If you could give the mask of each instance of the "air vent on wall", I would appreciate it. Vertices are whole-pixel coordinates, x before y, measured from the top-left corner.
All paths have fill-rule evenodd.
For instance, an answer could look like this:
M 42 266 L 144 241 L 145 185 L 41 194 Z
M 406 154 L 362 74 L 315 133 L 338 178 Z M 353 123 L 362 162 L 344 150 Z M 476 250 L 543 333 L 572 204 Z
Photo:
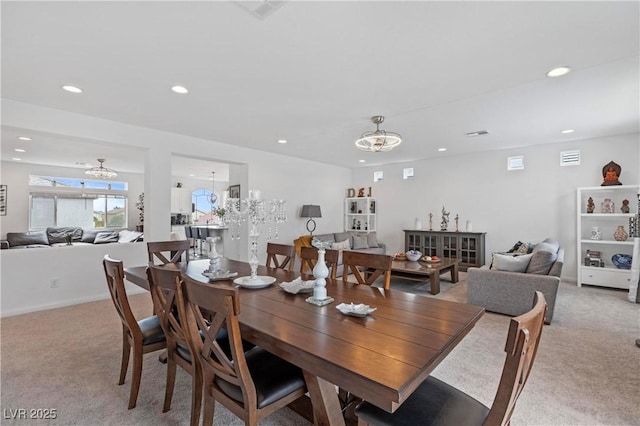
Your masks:
M 286 1 L 272 0 L 253 1 L 247 0 L 236 0 L 235 3 L 255 17 L 261 20 L 269 16 L 270 15 L 286 3 Z
M 575 150 L 571 151 L 564 151 L 560 153 L 560 166 L 569 166 L 580 165 L 581 159 L 579 150 Z

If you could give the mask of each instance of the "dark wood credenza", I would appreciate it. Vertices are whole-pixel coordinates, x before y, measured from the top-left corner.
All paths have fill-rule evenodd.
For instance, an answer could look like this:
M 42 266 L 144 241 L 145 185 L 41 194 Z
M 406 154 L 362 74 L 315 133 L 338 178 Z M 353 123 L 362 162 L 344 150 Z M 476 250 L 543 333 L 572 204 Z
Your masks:
M 428 256 L 432 256 L 456 258 L 461 260 L 460 269 L 466 271 L 468 267 L 479 267 L 485 264 L 485 232 L 479 232 L 430 231 L 422 230 L 404 230 L 405 236 L 405 251 L 412 250 L 417 250 Z

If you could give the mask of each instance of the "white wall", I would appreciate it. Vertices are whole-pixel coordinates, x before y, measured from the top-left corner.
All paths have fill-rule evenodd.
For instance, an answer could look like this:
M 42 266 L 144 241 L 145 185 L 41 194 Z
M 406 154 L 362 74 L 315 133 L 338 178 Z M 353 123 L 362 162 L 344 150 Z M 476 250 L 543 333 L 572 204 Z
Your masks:
M 465 222 L 471 220 L 475 232 L 486 232 L 486 261 L 489 262 L 493 251 L 505 251 L 518 241 L 538 242 L 547 237 L 557 238 L 565 248 L 565 265 L 563 269 L 563 279 L 576 281 L 576 211 L 575 200 L 577 187 L 598 186 L 602 183 L 602 167 L 612 159 L 622 166 L 620 181 L 625 184 L 638 184 L 640 175 L 639 162 L 639 134 L 633 134 L 580 141 L 548 144 L 529 148 L 477 153 L 470 155 L 450 156 L 444 155 L 439 159 L 358 169 L 353 172 L 352 187 L 372 187 L 372 194 L 377 200 L 378 238 L 386 242 L 390 253 L 404 250 L 404 229 L 414 229 L 416 216 L 420 218 L 424 229 L 428 229 L 428 213 L 434 213 L 433 230 L 439 230 L 443 205 L 450 213 L 449 230 L 455 230 L 454 216 L 459 215 L 460 230 L 464 230 Z M 564 167 L 559 166 L 560 151 L 581 150 L 581 165 Z M 506 171 L 507 156 L 524 155 L 525 170 Z M 414 167 L 414 179 L 402 180 L 402 173 L 404 167 Z M 384 181 L 373 183 L 373 171 L 384 171 Z

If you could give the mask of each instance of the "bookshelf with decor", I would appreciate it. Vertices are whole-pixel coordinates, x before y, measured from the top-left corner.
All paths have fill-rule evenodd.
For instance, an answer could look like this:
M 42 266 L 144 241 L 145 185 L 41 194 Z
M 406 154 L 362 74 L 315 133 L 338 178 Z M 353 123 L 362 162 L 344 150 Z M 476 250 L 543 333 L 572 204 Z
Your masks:
M 633 238 L 629 237 L 629 221 L 637 214 L 639 185 L 613 185 L 609 186 L 585 187 L 577 187 L 577 286 L 591 285 L 624 289 L 629 289 L 631 273 L 630 268 L 630 261 L 633 248 Z M 627 200 L 628 212 L 623 207 L 623 200 Z
M 369 197 L 347 197 L 345 201 L 344 230 L 347 231 L 356 231 L 369 232 L 376 231 L 376 215 L 377 207 L 375 198 Z

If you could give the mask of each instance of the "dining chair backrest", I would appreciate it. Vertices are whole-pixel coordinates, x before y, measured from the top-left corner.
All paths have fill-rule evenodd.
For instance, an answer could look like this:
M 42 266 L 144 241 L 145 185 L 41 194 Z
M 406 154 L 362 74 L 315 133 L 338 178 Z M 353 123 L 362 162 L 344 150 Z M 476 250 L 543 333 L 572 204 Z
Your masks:
M 348 282 L 348 274 L 352 274 L 359 284 L 372 285 L 376 280 L 382 276 L 384 277 L 384 281 L 383 285 L 384 289 L 390 289 L 390 284 L 392 261 L 392 257 L 388 255 L 366 253 L 355 251 L 350 251 L 346 250 L 342 252 L 343 272 L 343 282 Z
M 510 320 L 505 347 L 506 356 L 501 377 L 492 406 L 489 408 L 462 391 L 432 376 L 427 377 L 394 413 L 390 413 L 366 401 L 359 404 L 355 410 L 359 426 L 374 425 L 436 424 L 444 426 L 456 426 L 463 424 L 470 426 L 509 426 L 516 402 L 528 378 L 538 350 L 547 307 L 547 302 L 542 292 L 535 291 L 533 306 L 531 310 Z
M 189 257 L 190 241 L 186 239 L 184 240 L 176 240 L 152 242 L 147 242 L 148 258 L 149 263 L 155 264 L 158 259 L 163 264 L 185 262 L 189 262 Z
M 516 402 L 527 380 L 536 357 L 544 322 L 547 306 L 546 300 L 542 292 L 536 290 L 534 298 L 534 304 L 531 310 L 521 315 L 511 319 L 505 347 L 506 358 L 502 374 L 495 398 L 485 422 L 486 425 L 509 425 Z
M 274 243 L 267 243 L 267 255 L 266 266 L 289 271 L 293 269 L 295 258 L 295 247 L 291 245 L 278 244 Z
M 300 273 L 311 275 L 318 259 L 318 249 L 314 247 L 301 247 L 300 254 Z M 330 278 L 336 280 L 339 257 L 339 251 L 337 250 L 325 249 L 325 262 L 330 270 Z
M 166 339 L 156 316 L 147 317 L 138 321 L 132 312 L 125 288 L 123 261 L 111 258 L 108 254 L 103 257 L 103 266 L 110 295 L 122 324 L 123 342 L 123 347 L 120 374 L 118 385 L 124 384 L 129 362 L 130 354 L 133 350 L 133 371 L 131 377 L 131 388 L 128 408 L 132 410 L 136 405 L 141 379 L 143 359 L 143 354 L 166 348 Z
M 307 390 L 301 369 L 258 347 L 254 347 L 245 353 L 238 316 L 241 308 L 238 290 L 227 286 L 201 283 L 184 274 L 179 288 L 180 314 L 185 320 L 193 352 L 200 357 L 203 371 L 205 396 L 203 425 L 213 424 L 214 406 L 217 401 L 242 419 L 248 425 L 257 425 L 257 421 L 303 396 Z M 228 340 L 224 343 L 220 336 L 226 334 Z M 229 346 L 225 348 L 220 345 L 228 342 Z
M 192 398 L 191 425 L 195 426 L 199 423 L 202 397 L 202 375 L 201 364 L 197 355 L 192 352 L 192 347 L 183 317 L 180 313 L 180 309 L 178 297 L 178 289 L 182 279 L 180 270 L 175 264 L 169 263 L 165 265 L 157 265 L 149 264 L 147 271 L 149 286 L 153 301 L 155 311 L 167 339 L 167 381 L 163 413 L 170 409 L 175 379 L 175 365 L 177 364 L 192 376 Z

